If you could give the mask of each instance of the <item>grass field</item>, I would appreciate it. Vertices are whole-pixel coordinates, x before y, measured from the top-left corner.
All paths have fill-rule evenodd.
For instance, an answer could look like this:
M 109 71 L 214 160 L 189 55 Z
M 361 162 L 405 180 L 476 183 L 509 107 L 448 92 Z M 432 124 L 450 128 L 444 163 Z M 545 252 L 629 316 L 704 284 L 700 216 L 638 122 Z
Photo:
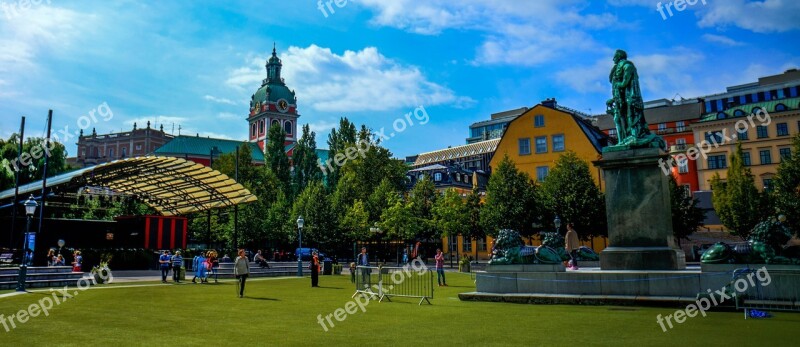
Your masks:
M 234 281 L 208 285 L 144 283 L 100 285 L 78 293 L 75 297 L 53 307 L 47 316 L 30 317 L 28 321 L 7 332 L 0 325 L 0 346 L 60 345 L 93 346 L 165 345 L 169 346 L 230 345 L 430 346 L 479 345 L 515 346 L 650 345 L 694 346 L 793 345 L 800 325 L 800 314 L 775 312 L 775 318 L 760 320 L 744 320 L 741 312 L 712 312 L 706 317 L 691 318 L 665 333 L 656 322 L 656 316 L 671 314 L 677 308 L 546 305 L 528 305 L 459 301 L 456 294 L 475 290 L 469 275 L 448 273 L 449 287 L 437 288 L 433 304 L 418 306 L 416 299 L 395 299 L 391 302 L 373 302 L 349 316 L 325 332 L 316 317 L 330 314 L 350 301 L 354 289 L 347 276 L 321 276 L 321 288 L 311 288 L 309 278 L 256 279 L 248 282 L 245 298 L 236 298 Z M 0 298 L 0 314 L 8 316 L 52 294 L 45 290 L 27 294 Z

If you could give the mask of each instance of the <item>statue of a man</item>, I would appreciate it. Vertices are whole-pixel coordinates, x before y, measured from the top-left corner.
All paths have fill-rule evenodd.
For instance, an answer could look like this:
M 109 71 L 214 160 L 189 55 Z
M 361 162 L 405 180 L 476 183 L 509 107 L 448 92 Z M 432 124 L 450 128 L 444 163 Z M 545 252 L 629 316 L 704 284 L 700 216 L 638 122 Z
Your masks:
M 644 116 L 644 106 L 639 85 L 637 70 L 633 63 L 627 59 L 627 53 L 622 50 L 616 50 L 614 57 L 614 63 L 609 76 L 609 80 L 612 85 L 612 98 L 607 101 L 609 112 L 614 118 L 619 140 L 617 146 L 623 146 L 631 148 L 644 147 L 655 147 L 664 149 L 666 145 L 660 137 L 650 132 Z

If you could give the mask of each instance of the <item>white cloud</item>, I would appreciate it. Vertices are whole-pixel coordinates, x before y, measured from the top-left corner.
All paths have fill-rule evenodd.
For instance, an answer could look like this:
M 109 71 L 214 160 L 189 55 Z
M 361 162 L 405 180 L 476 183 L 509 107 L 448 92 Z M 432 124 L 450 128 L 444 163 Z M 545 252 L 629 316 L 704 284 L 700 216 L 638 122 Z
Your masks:
M 728 46 L 740 46 L 744 45 L 744 43 L 737 41 L 725 36 L 712 34 L 705 34 L 701 37 L 706 41 L 714 43 L 717 43 Z
M 320 121 L 309 123 L 309 127 L 311 131 L 315 132 L 317 135 L 325 133 L 330 132 L 331 129 L 338 127 L 338 122 L 332 122 L 321 120 Z M 319 141 L 317 141 L 317 142 L 319 146 Z
M 218 113 L 218 119 L 231 120 L 243 120 L 247 117 L 246 116 L 232 113 L 228 112 L 222 112 Z
M 554 59 L 563 57 L 573 52 L 583 52 L 603 48 L 586 31 L 605 28 L 620 24 L 616 17 L 610 14 L 583 14 L 584 2 L 576 0 L 554 1 L 482 0 L 467 0 L 456 2 L 441 0 L 431 0 L 423 2 L 408 0 L 387 1 L 381 0 L 363 0 L 358 3 L 376 13 L 371 22 L 375 25 L 393 27 L 415 33 L 434 36 L 447 29 L 482 31 L 486 38 L 478 48 L 473 64 L 478 65 L 493 64 L 538 65 Z
M 736 0 L 727 0 L 723 1 L 710 1 L 707 6 L 707 10 L 702 10 L 698 26 L 703 27 L 725 27 L 730 25 L 755 32 L 760 33 L 783 32 L 800 29 L 800 1 L 792 0 L 768 0 L 758 1 Z
M 226 98 L 218 98 L 211 95 L 205 95 L 203 99 L 217 103 L 233 105 L 236 105 L 236 103 Z
M 342 112 L 351 111 L 382 111 L 421 105 L 452 105 L 456 107 L 468 107 L 476 102 L 470 98 L 457 95 L 447 87 L 430 81 L 418 67 L 399 63 L 382 55 L 376 47 L 368 47 L 358 51 L 346 51 L 341 55 L 334 53 L 328 48 L 312 45 L 306 48 L 291 47 L 281 57 L 284 64 L 282 74 L 290 88 L 296 90 L 299 104 L 303 107 L 310 107 L 318 111 Z M 240 89 L 254 91 L 265 75 L 263 68 L 263 59 L 249 58 L 249 65 L 234 69 L 226 80 L 227 85 Z

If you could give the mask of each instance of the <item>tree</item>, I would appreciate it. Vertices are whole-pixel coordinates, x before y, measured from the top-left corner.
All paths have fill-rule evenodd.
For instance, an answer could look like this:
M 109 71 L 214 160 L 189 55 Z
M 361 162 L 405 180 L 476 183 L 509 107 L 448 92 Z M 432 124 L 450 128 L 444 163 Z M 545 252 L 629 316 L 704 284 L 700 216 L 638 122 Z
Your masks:
M 416 183 L 409 193 L 408 200 L 408 204 L 411 212 L 414 219 L 414 223 L 420 226 L 420 232 L 414 236 L 420 239 L 437 239 L 441 237 L 441 232 L 434 220 L 434 216 L 433 209 L 437 202 L 439 194 L 436 190 L 434 185 L 430 178 L 426 175 Z
M 344 233 L 346 238 L 350 240 L 366 240 L 369 236 L 368 232 L 369 226 L 369 215 L 364 206 L 363 202 L 360 200 L 355 200 L 352 204 L 347 207 L 343 215 L 339 220 L 339 227 Z
M 669 177 L 670 184 L 673 234 L 679 246 L 681 239 L 685 239 L 703 225 L 703 221 L 705 217 L 705 212 L 701 209 L 697 207 L 698 200 L 692 197 L 683 187 L 679 186 L 671 174 Z
M 424 227 L 420 224 L 418 220 L 413 214 L 410 204 L 403 200 L 401 196 L 391 195 L 387 200 L 388 208 L 383 210 L 380 219 L 380 228 L 386 232 L 386 237 L 390 239 L 412 240 L 418 235 L 422 233 Z
M 535 199 L 537 194 L 535 184 L 525 172 L 520 172 L 506 154 L 493 173 L 488 182 L 486 199 L 480 214 L 481 223 L 488 234 L 494 236 L 502 229 L 510 229 L 518 231 L 524 238 L 532 235 L 532 224 L 540 214 L 541 208 Z
M 15 133 L 9 137 L 8 141 L 4 141 L 0 140 L 0 190 L 7 189 L 13 187 L 15 182 L 14 175 L 15 170 L 19 170 L 20 177 L 19 178 L 20 185 L 43 179 L 43 174 L 45 157 L 48 157 L 47 177 L 51 177 L 65 172 L 70 169 L 66 162 L 67 151 L 64 145 L 56 141 L 48 142 L 44 138 L 38 137 L 27 138 L 23 144 L 22 154 L 23 153 L 22 163 L 18 162 L 19 139 L 19 135 Z
M 595 236 L 607 236 L 605 202 L 603 194 L 594 182 L 587 162 L 578 157 L 574 152 L 569 151 L 559 157 L 554 166 L 542 184 L 539 191 L 544 209 L 543 218 L 549 224 L 558 215 L 562 221 L 573 223 L 584 239 L 590 239 Z
M 266 164 L 276 176 L 281 184 L 282 189 L 289 195 L 291 191 L 289 190 L 291 177 L 290 176 L 290 167 L 289 160 L 285 151 L 285 142 L 286 134 L 280 126 L 270 126 L 268 134 L 268 138 L 266 146 L 265 157 Z
M 345 117 L 340 118 L 338 130 L 334 128 L 329 135 L 327 143 L 329 147 L 329 158 L 335 158 L 336 154 L 345 152 L 345 149 L 349 146 L 353 146 L 356 142 L 356 126 Z M 326 182 L 331 189 L 337 185 L 339 179 L 344 175 L 336 168 L 327 173 Z
M 322 179 L 322 173 L 319 167 L 318 160 L 316 153 L 316 149 L 315 132 L 311 131 L 308 124 L 302 126 L 302 135 L 293 150 L 292 161 L 293 159 L 294 174 L 292 178 L 295 194 L 297 194 L 305 188 L 309 182 Z
M 737 143 L 736 151 L 730 157 L 731 164 L 727 171 L 727 180 L 723 182 L 718 173 L 713 176 L 711 182 L 712 192 L 712 203 L 723 224 L 730 230 L 731 234 L 739 236 L 743 239 L 747 239 L 751 231 L 759 222 L 768 201 L 760 194 L 755 185 L 755 181 L 750 169 L 743 165 L 741 143 Z
M 296 199 L 288 222 L 293 223 L 298 216 L 302 216 L 305 222 L 303 229 L 303 239 L 310 245 L 317 244 L 320 248 L 333 247 L 337 242 L 341 242 L 342 238 L 337 225 L 338 223 L 331 207 L 330 200 L 328 195 L 323 185 L 320 181 L 313 181 L 300 193 Z
M 482 207 L 481 197 L 477 189 L 473 189 L 471 193 L 467 197 L 465 204 L 465 212 L 467 215 L 467 232 L 463 235 L 472 240 L 484 239 L 486 237 L 486 233 L 480 220 L 480 214 Z M 478 256 L 478 249 L 476 246 L 475 251 L 475 260 Z
M 800 134 L 793 139 L 792 157 L 784 158 L 778 168 L 777 173 L 773 180 L 773 185 L 772 196 L 775 206 L 778 210 L 779 214 L 783 214 L 787 217 L 786 222 L 796 235 L 800 235 Z
M 470 236 L 469 223 L 470 217 L 464 200 L 458 192 L 454 188 L 450 188 L 445 191 L 443 195 L 436 200 L 432 209 L 433 219 L 433 223 L 437 230 L 441 231 L 443 236 L 447 236 L 451 243 L 458 239 L 458 235 L 462 235 L 466 238 Z

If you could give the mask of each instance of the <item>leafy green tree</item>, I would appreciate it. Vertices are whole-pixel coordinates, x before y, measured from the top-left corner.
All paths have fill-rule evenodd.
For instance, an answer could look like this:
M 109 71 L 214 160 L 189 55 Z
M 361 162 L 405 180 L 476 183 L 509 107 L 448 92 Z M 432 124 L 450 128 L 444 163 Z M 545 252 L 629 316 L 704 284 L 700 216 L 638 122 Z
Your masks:
M 436 199 L 435 203 L 432 209 L 433 219 L 433 223 L 437 230 L 441 230 L 442 236 L 447 236 L 449 240 L 458 240 L 458 236 L 461 235 L 466 238 L 470 237 L 469 223 L 470 217 L 464 199 L 455 189 L 450 188 L 445 190 L 444 194 Z M 450 241 L 451 245 L 454 242 Z
M 773 185 L 772 196 L 774 203 L 780 214 L 784 214 L 787 218 L 785 223 L 794 231 L 796 235 L 800 235 L 800 133 L 793 140 L 792 156 L 788 158 L 783 158 L 778 168 L 777 173 L 773 180 Z
M 390 195 L 387 200 L 389 207 L 383 210 L 381 216 L 379 225 L 381 229 L 385 231 L 388 239 L 412 240 L 423 232 L 424 227 L 414 215 L 410 205 L 402 197 L 395 195 Z
M 545 221 L 552 221 L 557 214 L 562 221 L 574 223 L 576 230 L 580 230 L 580 236 L 586 239 L 590 239 L 594 236 L 607 236 L 605 202 L 603 194 L 594 182 L 588 164 L 572 151 L 568 151 L 560 156 L 539 189 L 544 211 L 543 216 Z
M 322 173 L 319 167 L 318 160 L 316 153 L 316 147 L 315 132 L 311 131 L 308 124 L 302 126 L 302 135 L 293 150 L 292 160 L 294 169 L 292 178 L 295 194 L 297 194 L 305 188 L 309 182 L 322 179 Z
M 532 236 L 533 224 L 542 209 L 537 201 L 536 185 L 525 172 L 520 172 L 509 157 L 505 155 L 491 176 L 487 185 L 487 193 L 485 201 L 480 213 L 481 221 L 487 234 L 494 236 L 502 229 L 510 229 L 518 231 L 524 237 Z
M 346 148 L 355 144 L 357 140 L 356 128 L 354 124 L 345 117 L 340 118 L 338 130 L 334 128 L 329 135 L 327 143 L 329 147 L 329 158 L 335 158 L 336 154 L 341 153 L 345 153 Z M 334 167 L 331 171 L 327 172 L 326 182 L 331 189 L 336 186 L 343 173 L 339 171 L 339 168 Z
M 369 236 L 368 232 L 369 228 L 369 215 L 365 208 L 364 203 L 360 200 L 355 200 L 351 205 L 347 207 L 343 215 L 339 220 L 339 228 L 345 233 L 345 237 L 349 240 L 366 240 Z
M 391 199 L 400 195 L 399 191 L 395 189 L 388 179 L 384 179 L 367 197 L 367 201 L 366 208 L 370 218 L 370 222 L 378 222 L 381 218 L 383 211 L 393 205 Z M 362 194 L 367 192 L 361 192 Z
M 13 133 L 7 141 L 0 140 L 0 190 L 8 189 L 14 186 L 14 174 L 17 169 L 20 175 L 19 179 L 20 185 L 43 179 L 43 175 L 45 156 L 48 160 L 47 177 L 51 177 L 65 172 L 70 169 L 66 163 L 67 152 L 65 146 L 57 141 L 47 142 L 44 138 L 38 137 L 27 138 L 24 142 L 22 151 L 23 155 L 22 162 L 18 161 L 19 134 Z
M 416 183 L 409 193 L 408 198 L 408 204 L 416 223 L 421 227 L 421 232 L 414 236 L 420 239 L 436 239 L 441 237 L 442 230 L 438 228 L 434 218 L 433 210 L 439 196 L 431 179 L 426 175 Z
M 268 138 L 266 146 L 265 157 L 266 164 L 276 176 L 281 184 L 282 189 L 288 194 L 291 194 L 290 187 L 291 174 L 290 171 L 290 163 L 285 151 L 285 142 L 286 134 L 280 126 L 270 126 L 268 133 Z
M 480 216 L 482 205 L 480 194 L 477 189 L 473 189 L 471 193 L 467 197 L 465 203 L 465 212 L 467 215 L 467 232 L 463 235 L 472 240 L 484 239 L 486 237 L 486 233 L 481 223 Z M 478 256 L 478 248 L 474 247 L 476 260 Z
M 741 143 L 737 143 L 736 151 L 730 157 L 731 164 L 727 171 L 727 180 L 723 182 L 718 173 L 713 176 L 711 182 L 712 192 L 712 203 L 723 224 L 730 230 L 731 234 L 739 236 L 743 239 L 747 239 L 751 231 L 760 221 L 761 216 L 763 216 L 768 202 L 755 186 L 755 181 L 750 169 L 743 165 Z
M 703 221 L 705 217 L 705 212 L 697 206 L 698 200 L 692 197 L 686 190 L 679 186 L 672 175 L 669 176 L 671 195 L 671 203 L 672 215 L 673 233 L 679 245 L 682 239 L 687 239 L 688 236 L 697 231 L 698 228 L 703 225 Z
M 326 249 L 330 247 L 334 247 L 337 242 L 341 242 L 343 239 L 339 229 L 337 228 L 338 222 L 331 206 L 329 197 L 323 185 L 320 181 L 315 181 L 310 183 L 296 199 L 289 220 L 290 224 L 294 222 L 298 216 L 303 216 L 304 220 L 303 235 L 304 244 L 317 245 L 321 248 Z

